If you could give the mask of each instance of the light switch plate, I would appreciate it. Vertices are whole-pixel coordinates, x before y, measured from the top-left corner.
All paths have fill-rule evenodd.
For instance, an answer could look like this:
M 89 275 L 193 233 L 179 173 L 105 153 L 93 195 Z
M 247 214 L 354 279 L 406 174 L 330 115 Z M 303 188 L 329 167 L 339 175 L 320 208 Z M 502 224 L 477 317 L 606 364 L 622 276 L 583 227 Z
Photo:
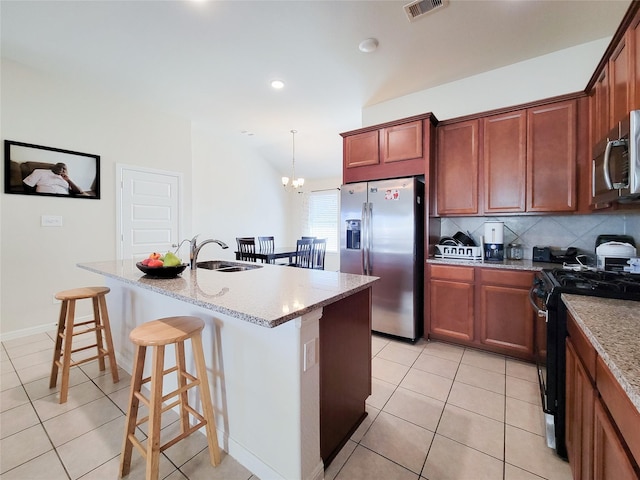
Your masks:
M 46 227 L 61 227 L 63 223 L 62 222 L 62 216 L 54 215 L 42 215 L 41 218 L 41 226 Z

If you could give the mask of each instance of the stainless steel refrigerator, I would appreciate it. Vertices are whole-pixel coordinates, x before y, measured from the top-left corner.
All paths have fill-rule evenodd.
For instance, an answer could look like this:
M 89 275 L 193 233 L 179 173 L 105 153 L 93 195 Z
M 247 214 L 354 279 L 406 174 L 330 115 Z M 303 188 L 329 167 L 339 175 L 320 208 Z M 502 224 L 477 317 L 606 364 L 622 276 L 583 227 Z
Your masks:
M 372 329 L 377 332 L 405 338 L 413 341 L 422 336 L 423 328 L 424 198 L 424 179 L 420 177 L 404 178 L 348 184 L 341 186 L 340 270 L 345 273 L 353 273 L 377 276 L 381 279 L 373 284 L 372 317 Z

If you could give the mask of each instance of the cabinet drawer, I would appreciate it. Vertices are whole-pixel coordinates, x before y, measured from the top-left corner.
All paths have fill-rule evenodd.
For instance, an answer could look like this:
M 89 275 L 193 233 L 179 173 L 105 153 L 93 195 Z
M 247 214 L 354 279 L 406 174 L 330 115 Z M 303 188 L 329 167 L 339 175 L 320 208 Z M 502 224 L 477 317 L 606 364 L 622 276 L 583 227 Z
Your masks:
M 430 265 L 430 274 L 431 278 L 435 278 L 448 280 L 468 282 L 474 282 L 474 267 L 462 267 L 454 266 L 434 265 Z
M 570 312 L 567 312 L 567 331 L 577 355 L 582 362 L 592 382 L 595 382 L 596 374 L 596 360 L 597 354 L 594 348 L 585 334 L 572 316 Z
M 631 453 L 638 463 L 640 460 L 640 430 L 637 425 L 640 425 L 640 413 L 624 391 L 607 366 L 601 358 L 597 356 L 596 365 L 596 380 L 597 388 L 610 414 L 621 433 Z
M 527 272 L 490 268 L 479 268 L 481 283 L 486 284 L 504 285 L 516 288 L 528 288 L 532 287 L 534 272 Z

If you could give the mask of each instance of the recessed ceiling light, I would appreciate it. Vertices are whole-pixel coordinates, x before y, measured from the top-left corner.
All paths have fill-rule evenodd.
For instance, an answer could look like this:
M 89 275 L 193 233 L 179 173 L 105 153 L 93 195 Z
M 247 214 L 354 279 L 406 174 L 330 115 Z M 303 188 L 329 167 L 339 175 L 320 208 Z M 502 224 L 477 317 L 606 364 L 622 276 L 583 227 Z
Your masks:
M 377 39 L 373 38 L 369 38 L 364 40 L 360 43 L 358 47 L 361 52 L 368 53 L 374 52 L 377 48 L 379 43 Z
M 271 86 L 275 89 L 282 89 L 284 86 L 284 82 L 280 80 L 274 80 L 271 82 Z

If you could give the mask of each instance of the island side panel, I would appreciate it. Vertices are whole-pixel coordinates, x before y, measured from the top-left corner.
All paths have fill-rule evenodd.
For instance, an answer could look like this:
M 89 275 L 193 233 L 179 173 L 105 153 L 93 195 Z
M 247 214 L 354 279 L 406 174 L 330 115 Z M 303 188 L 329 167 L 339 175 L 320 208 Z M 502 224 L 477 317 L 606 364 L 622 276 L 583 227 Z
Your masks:
M 107 278 L 105 283 L 112 289 L 107 299 L 117 356 L 121 367 L 130 372 L 133 346 L 128 337 L 132 329 L 145 322 L 172 315 L 193 315 L 204 319 L 203 343 L 220 445 L 234 458 L 261 478 L 289 480 L 317 480 L 322 478 L 322 463 L 319 445 L 319 367 L 303 371 L 302 358 L 302 345 L 319 335 L 320 309 L 274 328 L 267 328 L 209 310 L 165 295 Z M 187 369 L 193 373 L 193 364 L 190 346 L 187 342 Z M 165 393 L 176 387 L 175 380 L 170 376 L 166 378 Z M 173 349 L 169 348 L 165 357 L 173 359 Z
M 365 403 L 371 392 L 371 288 L 368 288 L 325 307 L 320 322 L 320 447 L 321 455 L 326 467 L 339 451 L 366 416 Z

